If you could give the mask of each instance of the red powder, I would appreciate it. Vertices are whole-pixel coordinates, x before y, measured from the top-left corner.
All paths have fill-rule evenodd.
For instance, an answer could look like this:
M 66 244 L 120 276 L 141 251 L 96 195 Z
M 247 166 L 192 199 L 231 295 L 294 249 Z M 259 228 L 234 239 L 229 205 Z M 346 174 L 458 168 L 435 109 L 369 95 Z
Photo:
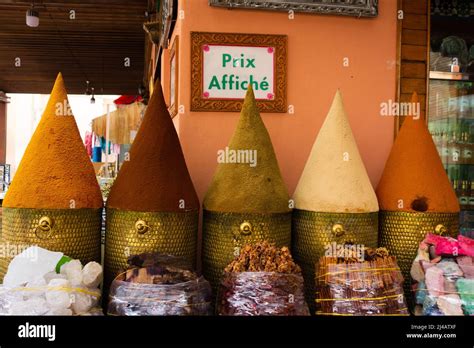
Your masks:
M 181 212 L 199 209 L 199 201 L 189 174 L 176 130 L 166 107 L 161 88 L 161 83 L 157 81 L 154 88 L 154 92 L 151 97 L 141 125 L 131 148 L 129 160 L 124 163 L 112 188 L 107 203 L 107 207 L 125 210 L 147 212 Z
M 458 201 L 444 168 L 434 143 L 424 121 L 421 117 L 417 120 L 412 117 L 407 117 L 403 124 L 394 144 L 385 167 L 382 177 L 376 191 L 378 197 L 380 209 L 388 211 L 399 211 L 454 212 L 459 212 L 459 206 Z M 417 94 L 413 93 L 412 102 L 418 102 Z

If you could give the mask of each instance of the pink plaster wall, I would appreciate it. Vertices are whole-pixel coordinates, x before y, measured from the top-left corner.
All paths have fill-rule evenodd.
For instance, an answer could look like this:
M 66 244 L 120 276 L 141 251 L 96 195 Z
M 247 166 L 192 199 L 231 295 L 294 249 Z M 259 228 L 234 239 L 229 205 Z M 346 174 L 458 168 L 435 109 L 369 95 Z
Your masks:
M 349 17 L 300 14 L 296 12 L 294 20 L 289 19 L 288 14 L 263 11 L 231 10 L 210 7 L 207 0 L 179 0 L 180 17 L 177 22 L 175 33 L 179 33 L 179 105 L 184 106 L 184 112 L 175 119 L 188 166 L 201 202 L 216 168 L 216 152 L 227 145 L 238 120 L 239 113 L 190 112 L 190 31 L 203 31 L 247 33 L 287 34 L 288 38 L 288 85 L 287 100 L 295 109 L 295 114 L 261 114 L 271 136 L 283 176 L 290 194 L 294 191 L 313 143 L 329 108 L 336 89 L 341 89 L 352 128 L 361 153 L 373 185 L 378 183 L 393 140 L 394 118 L 380 116 L 380 103 L 396 97 L 396 1 L 391 0 L 379 2 L 379 16 L 374 19 L 360 19 Z M 349 60 L 349 67 L 343 67 L 343 60 L 346 56 Z

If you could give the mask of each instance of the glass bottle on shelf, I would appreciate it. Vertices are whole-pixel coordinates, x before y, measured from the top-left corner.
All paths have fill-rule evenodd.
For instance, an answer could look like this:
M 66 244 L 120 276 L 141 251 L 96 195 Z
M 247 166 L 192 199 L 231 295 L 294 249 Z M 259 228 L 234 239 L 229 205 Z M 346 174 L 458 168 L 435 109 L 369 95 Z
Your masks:
M 453 187 L 454 190 L 457 197 L 458 197 L 458 201 L 460 200 L 461 192 L 461 185 L 460 180 L 454 180 Z
M 459 164 L 461 152 L 460 145 L 458 141 L 457 135 L 456 131 L 452 131 L 452 136 L 448 143 L 448 149 L 449 157 L 448 162 L 453 162 L 451 163 Z
M 471 164 L 472 160 L 473 151 L 472 144 L 470 141 L 468 132 L 465 132 L 463 138 L 462 163 L 465 164 Z
M 434 130 L 432 134 L 432 139 L 439 154 L 441 155 L 440 144 L 441 146 L 439 134 L 437 130 Z
M 468 98 L 469 96 L 470 103 L 469 101 L 470 113 L 470 117 L 474 119 L 474 87 L 473 89 L 471 84 L 471 87 L 470 92 Z
M 469 199 L 468 203 L 469 207 L 470 210 L 474 210 L 474 181 L 472 181 L 471 184 L 470 189 L 471 187 Z
M 450 118 L 455 118 L 457 115 L 458 108 L 458 104 L 457 97 L 452 97 L 450 96 L 448 100 L 448 112 L 447 116 Z
M 466 163 L 466 159 L 465 156 L 470 154 L 466 151 L 467 148 L 466 140 L 466 134 L 467 133 L 463 132 L 463 124 L 461 124 L 461 130 L 459 134 L 460 137 L 459 140 L 460 153 L 459 164 L 463 164 Z
M 469 99 L 467 95 L 469 91 L 465 88 L 464 84 L 461 83 L 458 88 L 458 116 L 461 118 L 465 118 L 469 117 Z
M 462 181 L 461 189 L 460 191 L 459 200 L 460 208 L 462 209 L 466 209 L 466 207 L 468 207 L 469 198 L 467 186 L 467 181 Z
M 448 139 L 446 131 L 441 133 L 440 147 L 441 151 L 441 158 L 443 163 L 446 163 L 450 155 L 448 145 Z

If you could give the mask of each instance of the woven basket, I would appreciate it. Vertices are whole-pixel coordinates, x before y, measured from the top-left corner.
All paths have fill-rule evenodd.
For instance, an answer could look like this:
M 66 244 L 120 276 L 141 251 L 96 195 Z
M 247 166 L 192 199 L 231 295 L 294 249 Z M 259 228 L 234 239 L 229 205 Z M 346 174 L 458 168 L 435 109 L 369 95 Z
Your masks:
M 239 253 L 240 247 L 248 243 L 253 243 L 265 240 L 275 243 L 276 246 L 290 246 L 291 240 L 291 212 L 285 213 L 260 214 L 256 213 L 230 213 L 216 212 L 204 210 L 203 215 L 203 248 L 202 252 L 203 272 L 206 279 L 210 282 L 213 289 L 214 296 L 216 295 L 224 269 L 234 258 Z
M 70 257 L 80 260 L 84 264 L 90 261 L 100 262 L 101 238 L 101 209 L 36 209 L 3 207 L 2 231 L 0 241 L 4 247 L 15 247 L 20 253 L 23 248 L 34 245 L 53 251 L 59 251 Z M 1 255 L 7 257 L 0 257 L 0 282 L 2 281 L 13 255 Z
M 313 314 L 315 310 L 315 267 L 320 257 L 324 255 L 327 246 L 334 242 L 341 246 L 346 243 L 359 244 L 372 248 L 377 247 L 378 229 L 378 212 L 368 213 L 336 213 L 316 212 L 294 209 L 292 224 L 293 256 L 302 269 L 305 281 L 306 299 Z

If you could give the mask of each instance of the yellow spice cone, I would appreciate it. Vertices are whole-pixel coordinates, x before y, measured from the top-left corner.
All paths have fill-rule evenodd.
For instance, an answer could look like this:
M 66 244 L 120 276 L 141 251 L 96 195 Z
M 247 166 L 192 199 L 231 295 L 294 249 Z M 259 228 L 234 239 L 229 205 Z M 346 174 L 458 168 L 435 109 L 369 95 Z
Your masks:
M 85 208 L 101 208 L 103 203 L 100 190 L 91 161 L 84 146 L 67 98 L 67 94 L 61 73 L 59 73 L 50 96 L 48 103 L 40 121 L 25 151 L 22 159 L 3 202 L 3 207 L 26 208 L 74 209 Z
M 43 115 L 26 149 L 3 203 L 3 214 L 1 243 L 16 246 L 20 249 L 34 244 L 53 251 L 60 251 L 73 258 L 80 259 L 83 263 L 94 260 L 100 261 L 100 240 L 102 197 L 92 164 L 85 149 L 69 105 L 62 75 L 59 73 Z M 5 274 L 11 257 L 2 257 L 0 261 L 0 279 Z
M 314 144 L 294 194 L 295 207 L 302 210 L 325 212 L 352 213 L 373 212 L 379 211 L 377 199 L 359 152 L 345 111 L 341 94 L 339 89 L 335 95 L 328 114 Z
M 321 256 L 325 255 L 329 256 L 336 248 L 332 245 L 356 244 L 369 247 L 376 247 L 378 235 L 378 206 L 377 199 L 357 147 L 344 107 L 341 93 L 337 90 L 327 116 L 316 139 L 294 194 L 295 208 L 293 212 L 292 227 L 293 252 L 296 260 L 302 268 L 305 280 L 306 298 L 313 312 L 315 308 L 315 265 Z

